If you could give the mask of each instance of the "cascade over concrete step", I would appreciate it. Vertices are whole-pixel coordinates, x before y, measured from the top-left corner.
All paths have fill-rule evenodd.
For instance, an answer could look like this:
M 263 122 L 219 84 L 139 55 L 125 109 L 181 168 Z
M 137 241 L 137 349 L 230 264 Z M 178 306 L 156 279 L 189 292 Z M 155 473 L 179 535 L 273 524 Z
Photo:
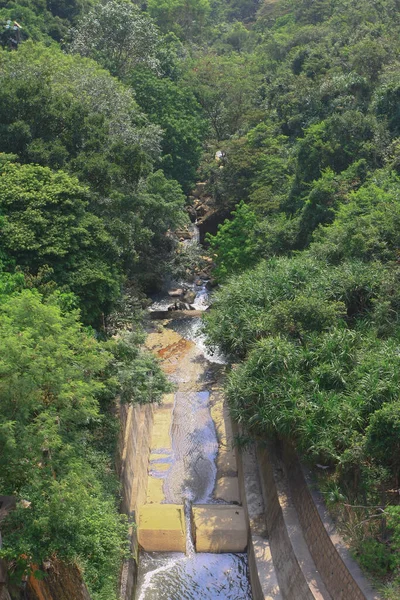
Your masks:
M 227 553 L 245 552 L 247 544 L 247 527 L 243 508 L 235 505 L 195 505 L 192 509 L 192 520 L 196 552 Z M 138 538 L 140 546 L 146 551 L 186 552 L 186 529 L 183 505 L 161 504 L 146 504 L 140 508 L 138 518 Z

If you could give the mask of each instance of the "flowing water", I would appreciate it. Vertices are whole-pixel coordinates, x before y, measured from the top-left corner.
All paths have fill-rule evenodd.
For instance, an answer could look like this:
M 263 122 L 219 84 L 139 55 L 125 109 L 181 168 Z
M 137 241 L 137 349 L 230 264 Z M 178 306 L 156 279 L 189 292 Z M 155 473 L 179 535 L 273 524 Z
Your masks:
M 211 415 L 210 396 L 211 382 L 214 378 L 213 362 L 216 369 L 226 361 L 219 352 L 212 353 L 206 349 L 201 331 L 201 320 L 197 317 L 173 319 L 173 311 L 166 327 L 178 334 L 183 341 L 187 340 L 192 349 L 183 360 L 172 351 L 168 356 L 171 366 L 169 373 L 170 379 L 177 385 L 170 433 L 172 450 L 164 454 L 169 468 L 158 471 L 151 470 L 150 475 L 163 480 L 164 502 L 184 505 L 187 535 L 186 554 L 176 553 L 152 553 L 142 552 L 139 559 L 139 565 L 136 600 L 252 600 L 248 573 L 247 554 L 222 554 L 196 553 L 191 533 L 191 504 L 211 504 L 216 502 L 213 496 L 217 473 L 218 439 L 214 422 Z M 197 292 L 192 307 L 205 310 L 210 302 L 206 284 L 191 286 Z M 159 296 L 149 310 L 166 310 L 172 298 Z M 169 348 L 176 347 L 178 352 L 180 345 L 175 342 Z
M 190 557 L 177 553 L 142 553 L 140 557 L 137 600 L 251 600 L 251 593 L 248 579 L 246 555 L 226 554 L 214 554 L 200 553 Z
M 202 332 L 202 322 L 200 318 L 196 317 L 188 317 L 186 318 L 182 318 L 170 321 L 168 327 L 180 334 L 183 338 L 194 342 L 201 352 L 205 359 L 211 363 L 224 364 L 226 363 L 226 358 L 217 348 L 212 351 L 205 343 L 205 336 Z
M 164 480 L 164 486 L 165 502 L 172 504 L 182 504 L 182 498 L 198 504 L 209 503 L 214 486 L 216 475 L 216 458 L 218 450 L 218 442 L 213 421 L 210 414 L 209 405 L 209 394 L 206 390 L 198 392 L 179 392 L 175 394 L 175 401 L 171 431 L 173 454 L 173 460 Z

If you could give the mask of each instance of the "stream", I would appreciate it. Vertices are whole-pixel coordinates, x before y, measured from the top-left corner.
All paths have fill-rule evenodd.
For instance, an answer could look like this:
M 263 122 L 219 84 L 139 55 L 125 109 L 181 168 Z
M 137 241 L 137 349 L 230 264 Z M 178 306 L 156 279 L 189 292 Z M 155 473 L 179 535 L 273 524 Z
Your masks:
M 171 318 L 163 322 L 160 336 L 173 336 L 173 343 L 158 351 L 160 356 L 167 357 L 164 364 L 169 377 L 176 386 L 170 431 L 171 450 L 166 457 L 167 465 L 163 464 L 159 472 L 155 469 L 149 471 L 149 476 L 162 479 L 164 502 L 185 505 L 185 518 L 190 522 L 191 504 L 212 504 L 224 502 L 214 496 L 216 482 L 219 446 L 216 427 L 212 417 L 212 407 L 216 389 L 221 381 L 224 358 L 218 351 L 212 354 L 205 346 L 200 317 L 174 318 L 171 310 Z M 226 554 L 196 553 L 189 526 L 186 544 L 186 554 L 166 552 L 140 552 L 136 600 L 252 600 L 246 554 Z M 206 310 L 210 301 L 205 281 L 200 285 L 191 285 L 197 296 L 191 306 L 197 310 Z M 172 299 L 167 296 L 158 296 L 149 310 L 167 310 Z M 185 343 L 188 351 L 179 353 Z M 157 323 L 160 332 L 161 324 Z

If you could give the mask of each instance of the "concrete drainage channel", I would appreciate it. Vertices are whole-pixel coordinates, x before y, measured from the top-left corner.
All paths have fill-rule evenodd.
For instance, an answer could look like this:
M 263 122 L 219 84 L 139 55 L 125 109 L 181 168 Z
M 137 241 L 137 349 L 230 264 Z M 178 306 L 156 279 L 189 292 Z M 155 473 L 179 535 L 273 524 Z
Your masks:
M 148 345 L 162 360 L 164 369 L 177 388 L 159 407 L 134 407 L 123 417 L 124 433 L 121 439 L 121 477 L 124 489 L 124 511 L 136 519 L 137 529 L 132 529 L 132 550 L 140 548 L 138 573 L 134 560 L 125 564 L 121 586 L 121 600 L 284 600 L 378 600 L 377 596 L 348 555 L 347 550 L 336 535 L 320 501 L 310 491 L 296 456 L 290 448 L 260 446 L 238 453 L 233 447 L 234 433 L 221 390 L 223 365 L 210 363 L 204 356 L 198 328 L 198 317 L 184 314 L 180 318 L 156 323 L 148 337 Z
M 175 319 L 161 326 L 156 324 L 155 329 L 148 337 L 148 345 L 163 360 L 163 368 L 176 387 L 175 393 L 168 396 L 160 407 L 155 408 L 150 444 L 146 498 L 137 511 L 138 541 L 141 548 L 135 600 L 188 600 L 193 599 L 252 600 L 246 551 L 247 541 L 247 526 L 244 509 L 240 504 L 238 472 L 231 425 L 220 388 L 221 372 L 224 368 L 220 361 L 213 364 L 205 358 L 202 350 L 191 338 L 198 338 L 199 317 L 191 317 L 181 320 Z

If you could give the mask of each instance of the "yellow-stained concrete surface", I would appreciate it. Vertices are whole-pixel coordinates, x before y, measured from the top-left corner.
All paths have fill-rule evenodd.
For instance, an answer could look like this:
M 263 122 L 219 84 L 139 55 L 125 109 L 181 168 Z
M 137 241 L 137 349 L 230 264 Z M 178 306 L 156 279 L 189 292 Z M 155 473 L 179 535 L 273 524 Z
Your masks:
M 163 403 L 155 408 L 153 418 L 153 427 L 151 441 L 151 453 L 153 454 L 164 455 L 163 449 L 171 449 L 170 429 L 171 425 L 174 396 L 173 394 L 166 394 L 163 399 Z
M 211 397 L 211 415 L 215 425 L 219 447 L 216 464 L 217 468 L 217 474 L 214 495 L 215 499 L 237 504 L 241 503 L 238 479 L 237 464 L 236 453 L 234 449 L 234 439 L 229 411 L 223 396 L 220 390 L 215 390 Z
M 245 551 L 247 544 L 247 528 L 245 516 L 243 508 L 238 506 L 216 505 L 195 505 L 193 508 L 193 517 L 195 544 L 196 552 L 210 552 L 214 553 L 229 552 L 235 553 Z
M 150 445 L 151 451 L 149 459 L 146 503 L 160 503 L 164 501 L 163 484 L 164 478 L 170 467 L 170 461 L 172 453 L 172 445 L 170 433 L 171 428 L 174 400 L 174 393 L 164 395 L 163 403 L 154 409 L 153 418 L 153 427 Z
M 139 511 L 138 520 L 138 538 L 140 546 L 146 551 L 154 551 L 185 552 L 186 542 L 185 522 L 184 517 L 183 506 L 178 505 L 156 504 L 148 504 L 142 506 Z
M 240 504 L 240 497 L 238 480 L 237 476 L 232 477 L 224 476 L 217 479 L 215 487 L 214 492 L 215 499 L 219 500 L 223 500 L 226 502 L 234 504 Z
M 235 450 L 233 448 L 229 448 L 220 445 L 218 454 L 217 459 L 217 470 L 220 475 L 226 474 L 237 475 L 237 463 Z
M 147 492 L 147 497 L 146 499 L 148 504 L 158 504 L 162 503 L 165 498 L 163 488 L 164 479 L 161 478 L 149 477 L 148 481 Z

